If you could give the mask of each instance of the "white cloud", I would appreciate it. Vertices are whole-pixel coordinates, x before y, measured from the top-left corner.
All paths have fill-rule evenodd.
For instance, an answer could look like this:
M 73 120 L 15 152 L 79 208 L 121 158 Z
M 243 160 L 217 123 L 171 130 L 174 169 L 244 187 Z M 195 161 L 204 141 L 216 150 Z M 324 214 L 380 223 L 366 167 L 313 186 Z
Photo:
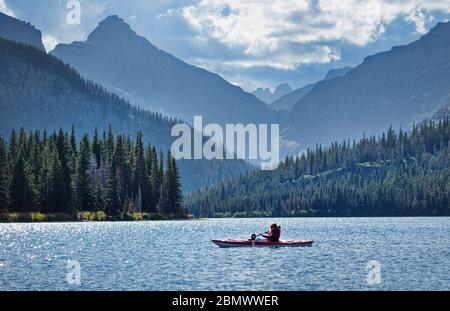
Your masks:
M 314 63 L 321 64 L 328 63 L 335 60 L 340 60 L 340 51 L 334 48 L 327 46 L 313 46 L 310 52 L 302 52 L 297 54 L 289 52 L 276 53 L 267 57 L 261 58 L 223 61 L 223 64 L 227 66 L 231 66 L 243 68 L 262 67 L 270 63 L 270 67 L 282 70 L 291 70 L 302 64 Z
M 425 9 L 423 9 L 417 8 L 417 9 L 411 12 L 405 19 L 410 22 L 414 23 L 416 28 L 416 32 L 420 34 L 425 34 L 427 31 L 426 24 L 427 22 L 431 22 L 433 19 L 433 17 L 429 15 Z
M 241 57 L 228 61 L 229 65 L 245 67 L 266 66 L 284 69 L 292 69 L 300 64 L 325 63 L 340 58 L 339 52 L 332 47 L 338 42 L 344 42 L 358 46 L 364 46 L 376 40 L 384 34 L 386 25 L 399 18 L 414 24 L 418 33 L 427 32 L 427 23 L 431 21 L 427 12 L 438 11 L 450 12 L 450 0 L 371 0 L 365 1 L 357 0 L 201 0 L 198 3 L 168 12 L 169 16 L 178 12 L 198 34 L 196 41 L 203 37 L 207 40 L 213 39 L 236 51 L 241 51 Z
M 54 49 L 57 44 L 59 43 L 58 39 L 48 34 L 44 34 L 42 40 L 44 45 L 46 49 L 46 51 L 50 51 Z
M 66 14 L 70 11 L 63 11 L 64 14 L 57 15 L 56 22 L 57 27 L 55 28 L 43 30 L 43 43 L 47 51 L 53 50 L 56 45 L 60 43 L 69 43 L 75 41 L 85 40 L 87 36 L 98 24 L 100 18 L 106 9 L 106 4 L 90 1 L 81 3 L 81 24 L 72 24 L 67 22 Z
M 10 16 L 14 16 L 14 14 L 12 10 L 8 7 L 5 1 L 6 0 L 0 0 L 0 12 L 1 12 Z

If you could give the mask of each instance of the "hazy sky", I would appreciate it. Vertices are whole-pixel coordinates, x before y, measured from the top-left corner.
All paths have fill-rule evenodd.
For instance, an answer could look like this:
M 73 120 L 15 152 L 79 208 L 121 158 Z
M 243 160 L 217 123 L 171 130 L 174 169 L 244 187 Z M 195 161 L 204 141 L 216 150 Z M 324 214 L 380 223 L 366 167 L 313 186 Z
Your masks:
M 438 22 L 450 20 L 450 0 L 419 1 L 415 0 L 215 0 L 79 0 L 81 7 L 81 22 L 78 26 L 67 23 L 68 0 L 0 0 L 0 11 L 29 22 L 42 31 L 46 48 L 50 50 L 58 43 L 84 40 L 102 19 L 110 15 L 117 14 L 128 22 L 137 33 L 144 36 L 160 48 L 190 63 L 218 73 L 249 91 L 258 86 L 273 87 L 282 82 L 289 82 L 294 88 L 320 79 L 328 69 L 359 64 L 365 56 L 388 49 L 395 45 L 404 44 L 419 38 Z

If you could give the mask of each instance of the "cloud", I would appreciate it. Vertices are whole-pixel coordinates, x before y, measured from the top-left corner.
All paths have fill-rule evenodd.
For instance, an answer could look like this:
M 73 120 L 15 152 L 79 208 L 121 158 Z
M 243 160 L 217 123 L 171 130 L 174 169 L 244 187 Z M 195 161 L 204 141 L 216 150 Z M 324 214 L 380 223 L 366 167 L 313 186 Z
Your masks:
M 244 68 L 263 67 L 270 63 L 270 67 L 282 70 L 292 70 L 302 64 L 313 63 L 319 64 L 328 63 L 336 60 L 340 60 L 340 50 L 327 46 L 311 46 L 308 51 L 304 51 L 296 53 L 284 51 L 281 53 L 274 53 L 274 54 L 264 58 L 247 59 L 239 60 L 230 60 L 222 62 L 224 65 Z
M 14 17 L 14 13 L 13 12 L 7 5 L 5 1 L 6 0 L 0 0 L 0 12 L 1 12 L 7 15 L 12 16 Z
M 250 66 L 265 66 L 281 69 L 293 69 L 302 64 L 309 64 L 329 62 L 340 58 L 340 52 L 337 47 L 342 43 L 363 47 L 382 37 L 387 25 L 399 18 L 414 24 L 418 33 L 426 32 L 431 19 L 427 12 L 436 11 L 450 12 L 450 0 L 432 0 L 428 1 L 416 0 L 285 0 L 201 0 L 196 3 L 172 11 L 167 15 L 180 14 L 197 34 L 196 39 L 215 40 L 221 44 L 240 53 L 235 59 L 229 60 L 228 64 L 246 68 Z
M 83 40 L 108 15 L 117 14 L 124 18 L 138 34 L 143 35 L 160 48 L 187 62 L 213 71 L 246 88 L 253 88 L 258 85 L 272 87 L 282 82 L 288 82 L 295 87 L 320 80 L 329 69 L 350 65 L 354 66 L 360 63 L 364 57 L 417 39 L 438 21 L 448 20 L 450 16 L 450 0 L 263 0 L 118 0 L 81 0 L 81 25 L 67 24 L 67 0 L 0 0 L 0 10 L 32 24 L 42 31 L 45 46 L 48 51 L 58 42 L 65 43 Z
M 100 18 L 106 10 L 106 4 L 101 2 L 87 1 L 82 0 L 80 8 L 80 18 L 81 16 L 80 24 L 69 23 L 67 19 L 68 14 L 70 14 L 70 10 L 65 7 L 65 2 L 60 2 L 64 5 L 54 9 L 58 14 L 53 15 L 52 22 L 52 27 L 49 27 L 44 33 L 43 38 L 43 42 L 47 50 L 50 51 L 59 43 L 67 43 L 79 40 L 84 40 L 94 27 L 96 27 Z
M 44 34 L 42 40 L 44 45 L 46 49 L 46 51 L 50 51 L 54 49 L 57 44 L 59 43 L 58 39 L 48 34 Z
M 425 34 L 427 31 L 426 24 L 432 21 L 433 21 L 433 17 L 429 15 L 427 11 L 425 9 L 417 8 L 413 11 L 405 18 L 406 21 L 414 23 L 416 28 L 416 32 L 420 34 Z

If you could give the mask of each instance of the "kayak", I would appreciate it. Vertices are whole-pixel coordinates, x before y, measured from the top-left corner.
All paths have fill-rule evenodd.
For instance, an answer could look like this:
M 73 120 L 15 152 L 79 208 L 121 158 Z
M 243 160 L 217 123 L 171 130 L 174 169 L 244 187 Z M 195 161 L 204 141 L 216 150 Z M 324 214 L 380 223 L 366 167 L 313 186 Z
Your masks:
M 232 240 L 212 240 L 212 242 L 222 248 L 243 247 L 301 247 L 309 247 L 313 245 L 313 241 L 309 240 L 289 240 L 285 241 L 273 242 L 265 240 Z

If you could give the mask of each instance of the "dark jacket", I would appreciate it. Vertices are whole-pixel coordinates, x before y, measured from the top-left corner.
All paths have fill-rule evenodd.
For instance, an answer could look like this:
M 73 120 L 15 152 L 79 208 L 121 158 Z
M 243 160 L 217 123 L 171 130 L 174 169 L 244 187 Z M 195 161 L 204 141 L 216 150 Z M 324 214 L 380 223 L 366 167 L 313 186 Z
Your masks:
M 280 240 L 281 234 L 281 227 L 277 227 L 279 228 L 272 228 L 271 231 L 267 232 L 264 234 L 262 236 L 272 242 L 277 242 Z

